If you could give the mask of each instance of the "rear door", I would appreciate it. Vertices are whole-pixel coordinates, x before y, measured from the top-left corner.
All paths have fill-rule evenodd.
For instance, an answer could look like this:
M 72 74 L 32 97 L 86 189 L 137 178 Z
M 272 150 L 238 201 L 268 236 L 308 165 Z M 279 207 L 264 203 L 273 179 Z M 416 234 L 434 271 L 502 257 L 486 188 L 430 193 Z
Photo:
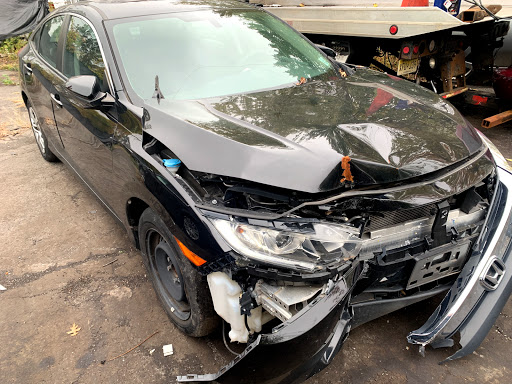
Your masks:
M 117 125 L 115 119 L 115 107 L 95 109 L 88 108 L 81 98 L 63 86 L 58 86 L 56 96 L 58 100 L 55 107 L 55 117 L 63 143 L 75 169 L 101 199 L 108 205 L 112 171 L 112 146 L 113 134 Z M 88 75 L 95 76 L 98 80 L 102 91 L 112 94 L 107 78 L 106 66 L 97 34 L 92 24 L 86 18 L 76 15 L 71 15 L 68 28 L 63 41 L 63 57 L 62 72 L 67 80 L 72 76 Z
M 52 96 L 55 92 L 55 85 L 63 81 L 63 77 L 59 70 L 61 62 L 61 51 L 62 33 L 64 25 L 65 16 L 61 15 L 48 19 L 44 25 L 35 32 L 33 37 L 29 44 L 29 49 L 25 55 L 21 58 L 22 64 L 20 69 L 22 78 L 26 86 L 28 97 L 34 108 L 38 117 L 41 126 L 51 146 L 60 153 L 63 147 L 54 118 Z

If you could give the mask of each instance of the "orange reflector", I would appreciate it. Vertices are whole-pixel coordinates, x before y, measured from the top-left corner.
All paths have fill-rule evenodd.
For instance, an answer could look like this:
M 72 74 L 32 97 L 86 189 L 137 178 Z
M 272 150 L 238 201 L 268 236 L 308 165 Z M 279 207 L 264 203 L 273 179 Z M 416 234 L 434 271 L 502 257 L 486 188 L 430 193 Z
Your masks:
M 180 241 L 175 237 L 175 239 L 184 255 L 195 265 L 200 266 L 207 262 L 206 261 L 191 251 Z

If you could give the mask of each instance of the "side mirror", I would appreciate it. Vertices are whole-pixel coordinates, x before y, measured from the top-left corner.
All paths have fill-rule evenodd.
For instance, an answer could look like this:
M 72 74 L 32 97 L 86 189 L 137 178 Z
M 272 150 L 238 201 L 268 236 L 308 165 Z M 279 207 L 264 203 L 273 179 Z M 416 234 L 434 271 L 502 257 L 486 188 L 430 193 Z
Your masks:
M 87 75 L 81 75 L 69 78 L 68 82 L 66 84 L 66 88 L 71 91 L 76 95 L 78 95 L 83 103 L 85 108 L 97 108 L 103 106 L 110 106 L 114 104 L 114 98 L 107 93 L 101 91 L 97 76 Z
M 329 57 L 334 58 L 332 59 L 336 58 L 336 52 L 332 49 L 323 45 L 315 44 L 315 46 L 321 50 Z

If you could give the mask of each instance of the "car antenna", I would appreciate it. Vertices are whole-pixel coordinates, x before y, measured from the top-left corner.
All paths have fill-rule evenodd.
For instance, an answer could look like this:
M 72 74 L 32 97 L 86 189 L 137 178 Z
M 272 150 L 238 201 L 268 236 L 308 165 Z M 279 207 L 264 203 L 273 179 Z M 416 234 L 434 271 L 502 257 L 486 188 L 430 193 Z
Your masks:
M 155 77 L 155 91 L 152 97 L 152 98 L 156 98 L 160 103 L 160 99 L 164 99 L 164 96 L 159 86 L 159 78 L 157 74 Z

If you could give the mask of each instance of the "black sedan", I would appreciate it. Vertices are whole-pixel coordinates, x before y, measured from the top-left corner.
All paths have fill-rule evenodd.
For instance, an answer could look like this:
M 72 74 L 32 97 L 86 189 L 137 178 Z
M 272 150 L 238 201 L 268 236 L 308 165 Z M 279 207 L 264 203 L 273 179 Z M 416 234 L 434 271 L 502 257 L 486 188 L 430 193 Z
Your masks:
M 303 381 L 330 363 L 353 327 L 402 307 L 444 292 L 446 296 L 427 323 L 407 336 L 423 353 L 426 346 L 451 346 L 459 332 L 461 349 L 449 359 L 461 357 L 478 348 L 511 293 L 511 170 L 503 156 L 447 102 L 428 90 L 392 76 L 335 62 L 333 50 L 314 45 L 282 21 L 260 9 L 238 1 L 178 1 L 86 2 L 60 8 L 40 23 L 19 55 L 22 93 L 42 157 L 48 161 L 62 161 L 69 165 L 126 229 L 140 251 L 162 305 L 177 328 L 192 336 L 206 336 L 224 320 L 230 342 L 248 345 L 230 364 L 213 374 L 184 373 L 177 381 L 257 382 L 287 383 Z

